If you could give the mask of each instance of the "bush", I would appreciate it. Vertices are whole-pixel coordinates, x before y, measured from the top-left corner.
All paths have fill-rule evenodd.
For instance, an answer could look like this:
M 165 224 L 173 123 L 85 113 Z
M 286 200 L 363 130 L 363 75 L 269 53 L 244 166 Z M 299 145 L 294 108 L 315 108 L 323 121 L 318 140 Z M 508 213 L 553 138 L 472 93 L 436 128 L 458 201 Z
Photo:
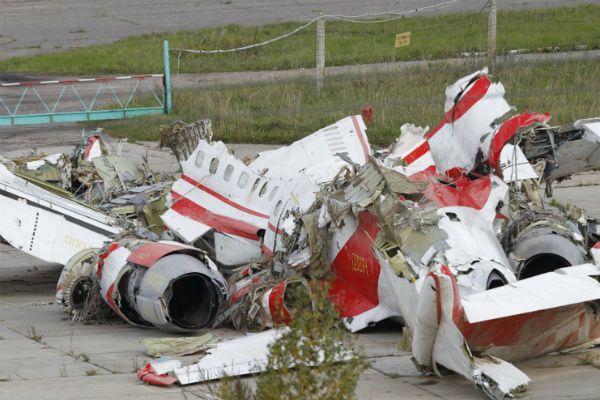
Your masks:
M 268 359 L 268 371 L 259 375 L 256 380 L 256 387 L 253 388 L 239 380 L 225 379 L 220 387 L 219 398 L 225 400 L 278 400 L 282 398 L 293 400 L 324 400 L 353 399 L 358 378 L 368 365 L 363 356 L 352 349 L 351 336 L 342 325 L 336 309 L 327 296 L 327 288 L 318 282 L 312 283 L 314 298 L 314 308 L 306 305 L 297 307 L 293 312 L 294 317 L 290 325 L 290 330 L 272 344 Z

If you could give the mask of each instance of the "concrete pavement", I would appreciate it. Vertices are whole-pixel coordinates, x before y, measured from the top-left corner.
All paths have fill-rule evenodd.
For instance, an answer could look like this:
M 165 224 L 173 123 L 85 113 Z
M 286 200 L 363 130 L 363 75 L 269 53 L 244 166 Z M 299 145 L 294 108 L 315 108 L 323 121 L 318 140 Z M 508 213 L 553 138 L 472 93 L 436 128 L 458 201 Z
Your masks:
M 62 312 L 53 302 L 56 281 L 61 267 L 38 261 L 5 245 L 0 246 L 0 399 L 12 399 L 16 398 L 46 400 L 104 399 L 110 397 L 124 399 L 181 399 L 210 398 L 211 387 L 207 385 L 161 388 L 143 385 L 133 373 L 148 360 L 140 341 L 144 338 L 165 337 L 169 335 L 158 330 L 137 328 L 115 321 L 107 325 L 84 325 L 67 322 Z M 360 378 L 356 392 L 358 399 L 484 399 L 483 395 L 472 387 L 471 383 L 457 376 L 442 378 L 420 376 L 412 365 L 409 354 L 399 349 L 400 327 L 391 323 L 355 335 L 356 342 L 364 351 L 372 365 Z M 600 391 L 599 370 L 577 358 L 589 353 L 585 359 L 600 359 L 600 349 L 592 349 L 580 354 L 556 355 L 516 364 L 534 380 L 525 398 L 538 399 L 597 399 Z M 218 337 L 237 337 L 241 333 L 226 329 L 211 330 Z M 194 362 L 194 356 L 183 357 L 184 362 Z

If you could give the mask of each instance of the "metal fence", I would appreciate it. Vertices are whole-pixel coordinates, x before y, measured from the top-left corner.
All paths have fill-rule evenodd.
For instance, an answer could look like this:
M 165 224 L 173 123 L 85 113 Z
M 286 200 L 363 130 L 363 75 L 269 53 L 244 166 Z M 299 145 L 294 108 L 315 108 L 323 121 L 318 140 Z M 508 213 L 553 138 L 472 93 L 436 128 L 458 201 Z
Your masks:
M 168 42 L 164 41 L 164 73 L 128 76 L 104 77 L 4 83 L 0 84 L 0 126 L 6 126 L 121 119 L 152 114 L 167 113 L 172 112 L 170 76 L 169 71 Z

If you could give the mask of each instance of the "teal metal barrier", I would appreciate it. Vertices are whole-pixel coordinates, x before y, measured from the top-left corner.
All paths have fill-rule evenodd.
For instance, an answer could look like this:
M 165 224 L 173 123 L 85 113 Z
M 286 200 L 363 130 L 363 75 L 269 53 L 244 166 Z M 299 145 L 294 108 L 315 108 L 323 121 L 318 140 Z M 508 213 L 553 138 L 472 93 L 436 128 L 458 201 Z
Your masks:
M 163 46 L 164 74 L 87 78 L 80 79 L 6 83 L 0 84 L 0 126 L 9 126 L 37 124 L 106 120 L 128 118 L 146 115 L 172 112 L 171 88 L 168 43 L 165 39 Z M 82 90 L 89 91 L 91 86 L 93 97 L 87 101 L 81 94 Z M 144 106 L 135 106 L 136 96 L 142 97 Z M 108 95 L 108 99 L 99 100 L 101 94 Z M 13 106 L 9 100 L 12 97 L 17 100 Z M 111 102 L 111 108 L 106 108 L 106 102 Z M 66 99 L 70 96 L 71 103 Z

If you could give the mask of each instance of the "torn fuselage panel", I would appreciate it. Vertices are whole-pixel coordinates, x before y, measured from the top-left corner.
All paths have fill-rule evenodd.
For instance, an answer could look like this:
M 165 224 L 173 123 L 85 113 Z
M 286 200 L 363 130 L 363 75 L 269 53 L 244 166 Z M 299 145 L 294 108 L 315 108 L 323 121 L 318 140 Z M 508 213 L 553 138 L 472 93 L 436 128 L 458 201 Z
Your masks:
M 182 162 L 183 176 L 173 185 L 172 192 L 173 204 L 162 217 L 166 225 L 187 242 L 192 243 L 213 229 L 216 260 L 220 263 L 228 265 L 256 260 L 265 253 L 270 254 L 277 249 L 281 249 L 282 243 L 278 236 L 284 229 L 291 210 L 298 209 L 304 211 L 313 203 L 320 184 L 332 179 L 342 167 L 350 167 L 347 160 L 357 165 L 364 163 L 371 151 L 366 139 L 364 124 L 359 116 L 352 116 L 342 120 L 307 137 L 287 147 L 263 153 L 252 163 L 247 166 L 230 154 L 222 142 L 211 143 L 200 139 L 198 147 L 187 160 Z M 230 256 L 234 248 L 237 252 L 235 257 Z M 237 248 L 233 247 L 237 243 L 242 244 Z
M 261 188 L 269 181 L 256 173 L 232 155 L 222 142 L 209 143 L 201 139 L 198 148 L 187 160 L 182 162 L 183 175 L 171 188 L 172 203 L 169 209 L 162 217 L 163 221 L 179 236 L 187 242 L 192 243 L 209 231 L 214 229 L 217 233 L 241 239 L 247 244 L 254 243 L 250 246 L 244 246 L 238 250 L 244 250 L 245 259 L 250 260 L 260 255 L 259 233 L 267 228 L 268 219 L 272 201 Z M 231 252 L 233 248 L 228 246 L 224 252 Z M 217 253 L 217 261 L 221 261 Z
M 365 164 L 371 155 L 371 150 L 366 133 L 366 127 L 361 116 L 355 115 L 343 119 L 289 145 L 273 150 L 261 152 L 249 166 L 255 171 L 265 171 L 265 175 L 274 178 L 288 179 L 298 174 L 304 175 L 317 184 L 330 182 L 342 168 L 348 167 L 348 161 L 358 166 Z
M 0 226 L 0 236 L 16 248 L 46 261 L 65 265 L 71 257 L 83 249 L 103 247 L 104 242 L 109 241 L 122 230 L 116 220 L 104 214 L 71 200 L 48 191 L 12 174 L 4 165 L 0 165 L 0 208 L 9 216 Z
M 461 79 L 446 89 L 446 99 L 444 119 L 438 126 L 425 134 L 430 152 L 437 171 L 442 174 L 447 174 L 452 170 L 458 169 L 466 171 L 471 171 L 475 167 L 477 152 L 483 152 L 486 159 L 489 146 L 485 146 L 492 137 L 496 121 L 509 111 L 510 107 L 504 99 L 504 88 L 501 83 L 492 83 L 487 75 L 488 70 L 484 69 Z

